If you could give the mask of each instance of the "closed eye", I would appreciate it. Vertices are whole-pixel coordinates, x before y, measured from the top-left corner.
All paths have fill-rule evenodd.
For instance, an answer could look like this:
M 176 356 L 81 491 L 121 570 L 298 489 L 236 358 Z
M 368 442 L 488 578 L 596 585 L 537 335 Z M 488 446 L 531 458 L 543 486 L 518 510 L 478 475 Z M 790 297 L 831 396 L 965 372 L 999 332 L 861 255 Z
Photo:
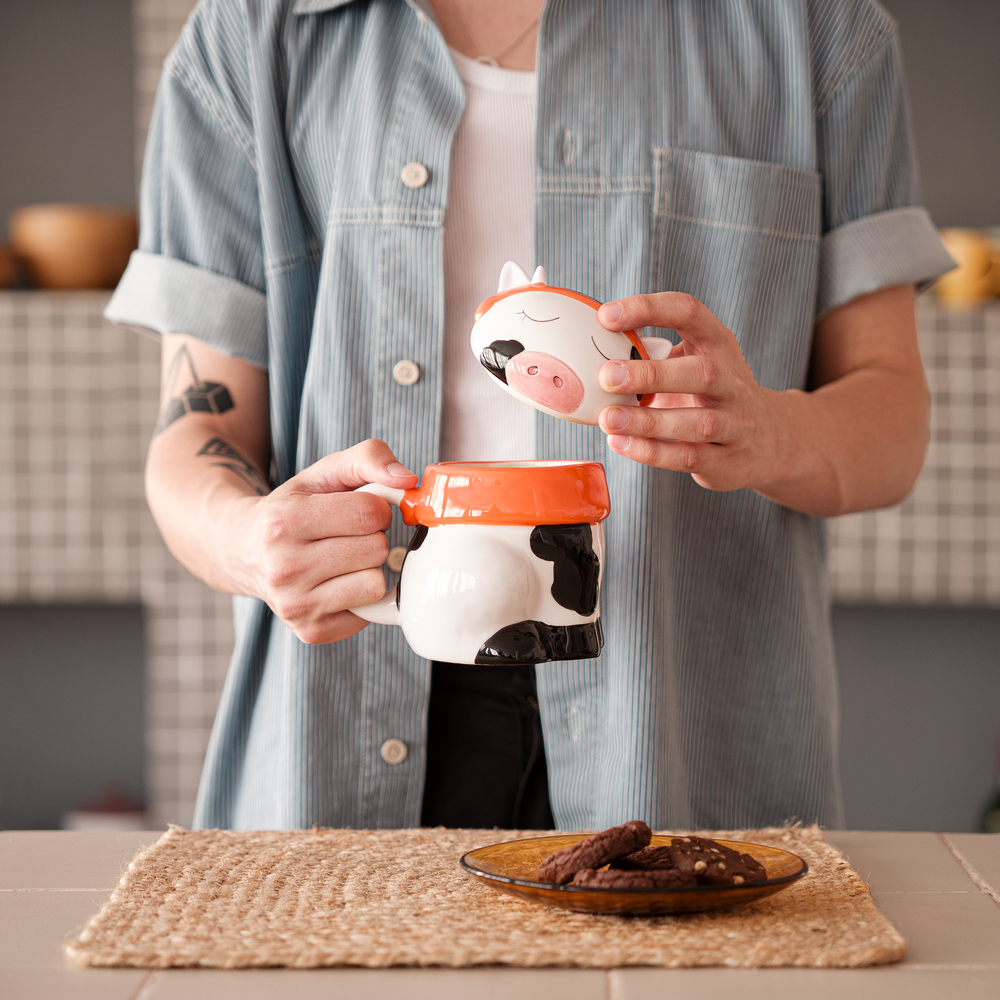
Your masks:
M 515 315 L 522 315 L 522 320 L 530 320 L 536 323 L 546 323 L 556 321 L 560 318 L 558 317 L 554 317 L 550 319 L 536 319 L 530 316 L 524 311 L 515 312 Z
M 603 357 L 607 360 L 612 360 L 608 356 L 603 354 L 603 353 L 597 345 L 595 340 L 592 335 L 592 341 L 595 347 L 601 355 Z

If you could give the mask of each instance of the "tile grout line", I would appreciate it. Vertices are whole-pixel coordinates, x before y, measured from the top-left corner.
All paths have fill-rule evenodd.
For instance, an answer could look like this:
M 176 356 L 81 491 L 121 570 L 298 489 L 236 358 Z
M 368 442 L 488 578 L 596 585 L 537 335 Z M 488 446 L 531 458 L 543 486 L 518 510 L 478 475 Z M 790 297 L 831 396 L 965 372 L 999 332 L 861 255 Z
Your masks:
M 154 970 L 148 972 L 147 976 L 142 980 L 134 994 L 132 994 L 131 1000 L 146 1000 L 152 995 L 151 990 L 159 982 L 162 977 L 162 970 Z
M 992 963 L 920 963 L 908 964 L 904 962 L 898 968 L 906 970 L 927 971 L 1000 971 L 1000 964 Z
M 624 1000 L 624 992 L 619 969 L 609 969 L 606 973 L 606 990 L 607 1000 Z
M 106 893 L 114 891 L 114 887 L 86 888 L 37 888 L 21 887 L 19 888 L 0 888 L 0 892 L 85 892 Z
M 967 860 L 950 840 L 946 834 L 939 834 L 946 847 L 976 885 L 990 896 L 996 903 L 1000 905 L 1000 895 Z

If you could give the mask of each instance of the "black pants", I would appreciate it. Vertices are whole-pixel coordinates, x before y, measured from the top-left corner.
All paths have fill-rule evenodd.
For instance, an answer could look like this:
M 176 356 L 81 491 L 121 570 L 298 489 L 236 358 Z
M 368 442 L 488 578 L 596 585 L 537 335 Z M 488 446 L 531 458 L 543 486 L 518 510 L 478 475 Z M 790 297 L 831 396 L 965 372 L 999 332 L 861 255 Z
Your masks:
M 549 801 L 545 758 L 533 666 L 473 666 L 434 662 L 432 668 L 425 783 L 421 825 L 460 828 L 552 829 L 554 824 Z

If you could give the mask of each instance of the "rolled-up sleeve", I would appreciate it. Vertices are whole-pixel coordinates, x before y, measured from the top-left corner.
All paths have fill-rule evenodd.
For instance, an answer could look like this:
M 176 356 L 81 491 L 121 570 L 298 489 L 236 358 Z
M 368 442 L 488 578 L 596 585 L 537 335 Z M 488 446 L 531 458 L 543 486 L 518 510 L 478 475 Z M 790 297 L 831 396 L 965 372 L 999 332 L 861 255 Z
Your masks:
M 203 4 L 197 8 L 165 64 L 147 140 L 140 205 L 140 244 L 105 311 L 109 320 L 155 334 L 183 333 L 197 337 L 221 352 L 242 358 L 259 367 L 267 367 L 267 328 L 264 268 L 253 130 L 249 110 L 249 82 L 239 54 L 246 52 L 239 23 L 215 5 Z
M 926 210 L 920 207 L 919 179 L 910 121 L 902 59 L 894 24 L 890 24 L 864 48 L 853 52 L 817 99 L 817 152 L 824 183 L 824 221 L 817 311 L 820 315 L 856 297 L 892 285 L 912 283 L 922 286 L 956 266 L 944 247 Z

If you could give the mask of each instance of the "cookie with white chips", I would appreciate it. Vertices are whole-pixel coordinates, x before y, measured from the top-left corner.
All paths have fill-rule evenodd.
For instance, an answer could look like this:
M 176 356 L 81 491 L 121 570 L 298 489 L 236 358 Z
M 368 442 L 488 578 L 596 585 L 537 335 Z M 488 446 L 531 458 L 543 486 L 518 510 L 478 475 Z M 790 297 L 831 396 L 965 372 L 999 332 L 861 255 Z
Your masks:
M 688 872 L 695 876 L 700 885 L 740 884 L 766 880 L 767 874 L 763 866 L 748 854 L 738 852 L 711 839 L 692 836 L 674 838 L 669 847 L 669 856 L 675 867 L 682 872 Z

